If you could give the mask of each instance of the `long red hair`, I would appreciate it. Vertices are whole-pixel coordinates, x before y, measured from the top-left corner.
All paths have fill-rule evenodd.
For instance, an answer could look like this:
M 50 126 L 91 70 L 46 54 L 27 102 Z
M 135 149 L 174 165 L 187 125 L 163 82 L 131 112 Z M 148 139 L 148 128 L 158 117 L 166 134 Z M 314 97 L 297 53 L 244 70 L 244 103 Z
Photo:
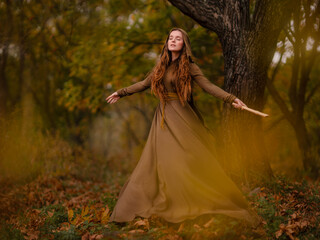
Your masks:
M 191 100 L 192 88 L 192 84 L 190 72 L 190 67 L 189 63 L 194 61 L 192 61 L 191 47 L 189 38 L 187 34 L 183 29 L 178 28 L 174 28 L 170 30 L 170 31 L 163 47 L 160 59 L 156 65 L 151 73 L 151 92 L 155 94 L 161 100 L 159 101 L 165 102 L 165 96 L 167 93 L 163 80 L 164 74 L 172 59 L 171 53 L 168 49 L 168 43 L 169 37 L 172 31 L 180 31 L 182 34 L 184 43 L 177 61 L 175 68 L 174 88 L 178 95 L 179 99 L 184 107 L 185 102 L 189 102 Z

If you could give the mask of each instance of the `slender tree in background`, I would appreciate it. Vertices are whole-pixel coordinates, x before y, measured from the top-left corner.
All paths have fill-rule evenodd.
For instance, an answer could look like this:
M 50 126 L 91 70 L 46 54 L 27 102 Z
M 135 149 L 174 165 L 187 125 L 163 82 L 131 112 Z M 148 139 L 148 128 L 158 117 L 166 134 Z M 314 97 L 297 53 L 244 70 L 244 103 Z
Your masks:
M 295 133 L 299 148 L 301 152 L 304 169 L 309 172 L 312 177 L 316 178 L 319 174 L 319 164 L 316 159 L 319 159 L 319 151 L 315 145 L 311 140 L 311 134 L 308 133 L 305 108 L 320 87 L 320 82 L 314 82 L 310 75 L 312 70 L 315 66 L 316 60 L 320 55 L 319 46 L 320 48 L 320 7 L 319 0 L 308 1 L 302 0 L 300 8 L 295 9 L 292 19 L 288 25 L 284 30 L 284 38 L 281 44 L 281 49 L 284 49 L 281 53 L 281 56 L 277 64 L 273 69 L 271 77 L 267 79 L 267 88 L 272 97 L 279 107 L 284 117 L 291 125 Z M 276 77 L 281 65 L 283 55 L 287 45 L 291 46 L 293 54 L 291 68 L 291 76 L 287 93 L 288 103 L 281 95 L 275 85 Z
M 169 0 L 173 5 L 192 18 L 204 27 L 215 32 L 220 40 L 223 49 L 225 73 L 225 90 L 237 96 L 249 106 L 261 110 L 263 109 L 263 99 L 266 83 L 267 75 L 267 71 L 272 60 L 276 47 L 277 40 L 282 28 L 287 24 L 294 9 L 299 8 L 299 1 L 285 0 L 281 1 L 275 0 L 259 0 L 255 1 L 243 0 L 200 1 L 192 0 Z M 256 177 L 269 177 L 273 175 L 269 163 L 266 147 L 264 141 L 261 118 L 248 113 L 233 109 L 229 106 L 225 106 L 223 116 L 223 129 L 225 147 L 228 151 L 224 151 L 225 157 L 225 162 L 233 175 L 240 171 L 242 173 L 241 177 L 245 179 L 251 180 Z
M 7 77 L 5 71 L 8 64 L 8 56 L 10 41 L 10 37 L 11 39 L 13 31 L 12 20 L 12 9 L 11 2 L 12 1 L 8 0 L 6 2 L 7 7 L 6 7 L 5 11 L 1 11 L 2 15 L 1 19 L 5 22 L 8 23 L 3 26 L 3 30 L 0 36 L 1 36 L 1 48 L 2 52 L 0 55 L 0 117 L 4 117 L 6 115 L 7 111 L 8 90 L 8 86 Z

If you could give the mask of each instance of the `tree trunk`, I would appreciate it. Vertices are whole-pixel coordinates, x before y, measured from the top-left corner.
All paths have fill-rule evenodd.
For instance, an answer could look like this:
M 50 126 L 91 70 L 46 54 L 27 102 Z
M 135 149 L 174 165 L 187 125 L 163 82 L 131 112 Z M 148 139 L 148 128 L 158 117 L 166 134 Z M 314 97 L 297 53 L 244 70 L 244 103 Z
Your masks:
M 7 104 L 8 92 L 8 88 L 6 76 L 6 69 L 8 54 L 8 45 L 6 44 L 5 43 L 3 49 L 2 47 L 2 52 L 0 62 L 1 66 L 0 64 L 0 118 L 4 118 L 6 116 L 7 112 Z
M 222 131 L 224 135 L 224 162 L 229 164 L 226 167 L 235 178 L 237 172 L 240 179 L 251 182 L 264 177 L 268 178 L 273 176 L 272 170 L 269 163 L 267 151 L 264 141 L 264 136 L 261 117 L 248 112 L 235 109 L 230 104 L 225 104 L 225 105 L 222 117 Z M 243 60 L 240 64 L 243 66 L 238 69 L 242 69 L 241 73 L 233 73 L 225 79 L 226 91 L 232 93 L 245 102 L 248 106 L 261 111 L 263 107 L 263 100 L 265 84 L 265 75 L 261 68 L 254 68 L 251 63 L 247 63 Z M 233 66 L 226 66 L 226 69 L 233 69 Z
M 3 42 L 0 43 L 1 44 L 3 44 L 2 51 L 0 55 L 0 118 L 2 118 L 6 117 L 7 112 L 8 92 L 8 85 L 6 75 L 6 69 L 9 51 L 9 47 L 12 34 L 13 30 L 12 21 L 12 17 L 11 2 L 12 1 L 8 0 L 6 2 L 6 20 L 7 22 L 5 27 Z
M 294 128 L 298 143 L 299 148 L 302 154 L 302 160 L 304 168 L 309 174 L 311 177 L 315 178 L 319 176 L 319 170 L 315 161 L 315 157 L 312 153 L 312 149 L 309 137 L 304 120 L 300 119 L 299 123 L 296 124 Z
M 229 34 L 220 39 L 223 49 L 225 60 L 225 90 L 235 95 L 250 107 L 262 111 L 264 102 L 264 93 L 266 85 L 267 73 L 268 68 L 272 60 L 280 30 L 271 32 L 262 32 L 258 33 L 253 30 L 239 34 L 242 30 L 240 27 L 235 25 L 234 34 Z M 248 112 L 235 109 L 230 105 L 225 105 L 222 117 L 223 126 L 222 130 L 224 134 L 224 151 L 225 163 L 229 163 L 226 167 L 234 178 L 238 177 L 243 180 L 251 182 L 264 178 L 269 178 L 273 176 L 272 170 L 269 163 L 269 158 L 265 144 L 261 117 Z
M 293 1 L 287 0 L 280 1 L 276 0 L 260 0 L 254 1 L 251 5 L 249 0 L 236 1 L 232 0 L 216 1 L 176 0 L 169 0 L 173 5 L 192 18 L 204 27 L 214 31 L 218 36 L 222 45 L 225 64 L 225 90 L 235 95 L 242 100 L 250 107 L 262 110 L 264 93 L 266 84 L 267 72 L 275 51 L 277 39 L 282 27 L 287 23 L 294 8 L 299 1 L 297 0 Z M 264 142 L 261 118 L 240 110 L 234 109 L 226 103 L 223 114 L 223 132 L 226 151 L 224 151 L 225 158 L 225 162 L 230 163 L 230 170 L 233 175 L 236 171 L 242 173 L 238 176 L 244 180 L 254 181 L 258 178 L 270 177 L 273 176 Z

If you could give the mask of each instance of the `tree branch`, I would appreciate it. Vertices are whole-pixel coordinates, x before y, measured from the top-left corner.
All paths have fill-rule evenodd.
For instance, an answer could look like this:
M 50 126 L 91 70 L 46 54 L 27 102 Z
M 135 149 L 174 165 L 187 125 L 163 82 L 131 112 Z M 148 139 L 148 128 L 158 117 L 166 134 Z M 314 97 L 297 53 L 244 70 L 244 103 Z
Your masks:
M 288 27 L 284 28 L 284 33 L 285 31 L 286 36 L 291 43 L 293 46 L 295 42 L 295 40 L 293 38 L 293 33 L 291 29 L 290 31 L 290 23 L 288 23 Z
M 225 27 L 223 24 L 224 21 L 226 4 L 224 0 L 208 1 L 202 1 L 200 5 L 198 0 L 168 0 L 171 4 L 177 8 L 186 15 L 192 18 L 202 26 L 209 29 L 218 34 L 223 32 L 223 30 Z
M 281 121 L 285 119 L 285 117 L 286 116 L 282 115 L 281 116 L 269 125 L 265 130 L 267 132 L 269 131 L 278 125 Z
M 305 104 L 308 104 L 310 100 L 316 92 L 317 90 L 320 86 L 320 82 L 313 88 L 312 89 L 307 97 L 306 96 Z
M 269 78 L 267 77 L 266 83 L 268 90 L 275 101 L 278 105 L 281 111 L 284 115 L 287 120 L 293 125 L 291 126 L 295 126 L 294 116 L 293 115 L 288 108 L 284 100 L 283 100 L 278 92 Z
M 283 56 L 283 55 L 285 51 L 285 39 L 283 42 L 283 45 L 281 49 L 281 54 L 279 60 L 272 73 L 271 78 L 272 79 L 270 79 L 272 83 L 273 83 L 277 73 L 278 73 L 279 69 L 280 69 L 281 63 Z

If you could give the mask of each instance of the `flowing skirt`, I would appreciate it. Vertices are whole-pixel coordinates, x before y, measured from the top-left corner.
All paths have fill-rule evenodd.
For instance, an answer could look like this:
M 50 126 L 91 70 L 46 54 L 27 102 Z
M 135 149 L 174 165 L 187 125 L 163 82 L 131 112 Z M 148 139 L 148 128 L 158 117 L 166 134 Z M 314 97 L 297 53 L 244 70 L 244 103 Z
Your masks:
M 165 115 L 164 128 L 161 128 L 161 123 L 163 107 L 161 102 L 157 106 L 149 134 L 139 162 L 123 187 L 120 192 L 118 200 L 109 221 L 124 222 L 130 221 L 139 216 L 147 218 L 154 214 L 169 222 L 176 223 L 189 219 L 193 219 L 203 214 L 222 214 L 251 222 L 255 221 L 248 210 L 248 203 L 242 193 L 232 180 L 228 177 L 218 162 L 213 149 L 214 137 L 202 123 L 194 108 L 187 104 L 183 106 L 178 99 L 166 102 L 164 110 Z

